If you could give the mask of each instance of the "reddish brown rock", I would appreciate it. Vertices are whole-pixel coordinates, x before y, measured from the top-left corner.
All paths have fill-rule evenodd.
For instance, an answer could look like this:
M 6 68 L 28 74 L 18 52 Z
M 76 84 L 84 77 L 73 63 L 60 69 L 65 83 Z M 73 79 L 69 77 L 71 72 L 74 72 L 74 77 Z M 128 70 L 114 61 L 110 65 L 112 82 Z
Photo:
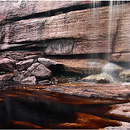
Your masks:
M 41 79 L 49 78 L 51 75 L 51 71 L 43 65 L 39 63 L 35 63 L 31 65 L 27 70 L 26 75 L 30 75 L 34 76 L 38 78 L 43 78 Z
M 130 47 L 129 43 L 130 39 L 129 35 L 130 29 L 129 20 L 130 22 L 130 16 L 129 12 L 130 10 L 125 10 L 124 8 L 125 13 L 123 13 L 123 17 L 121 14 L 122 18 L 121 16 L 118 22 L 117 31 L 116 43 L 114 49 L 115 47 L 114 52 L 130 52 Z
M 14 7 L 10 10 L 10 12 L 7 16 L 7 18 L 20 17 L 26 16 L 39 13 L 45 12 L 58 9 L 69 7 L 78 5 L 82 5 L 91 3 L 91 1 L 25 1 L 27 2 L 22 1 L 22 2 L 20 1 L 18 2 L 12 2 Z
M 65 65 L 63 66 L 65 71 L 68 72 L 73 72 L 81 74 L 97 74 L 102 72 L 102 69 L 105 63 L 107 63 L 106 61 L 99 59 L 53 59 L 53 60 L 58 62 L 59 63 Z
M 20 71 L 22 72 L 15 71 L 15 75 L 14 73 L 15 77 L 14 75 L 13 80 L 19 82 L 25 78 L 26 78 L 26 74 L 25 76 L 26 72 L 27 71 Z
M 0 20 L 2 25 L 4 21 L 4 25 L 0 27 L 0 42 L 3 44 L 0 44 L 0 49 L 3 50 L 12 48 L 17 50 L 17 47 L 24 49 L 36 48 L 40 49 L 44 48 L 45 54 L 50 55 L 59 55 L 82 54 L 105 53 L 111 53 L 111 61 L 130 61 L 127 55 L 127 52 L 129 56 L 129 37 L 130 27 L 129 23 L 130 15 L 129 3 L 125 4 L 126 3 L 114 5 L 112 7 L 108 6 L 102 6 L 98 8 L 87 8 L 93 5 L 91 1 L 64 1 L 60 2 L 56 1 L 34 1 L 30 2 L 28 1 L 24 2 L 24 1 L 11 2 L 5 1 L 7 2 L 1 2 L 0 9 Z M 81 7 L 83 6 L 87 5 L 86 8 L 80 10 L 76 8 L 71 11 L 65 9 L 76 7 L 74 6 Z M 63 8 L 65 11 L 61 12 Z M 17 17 L 19 19 L 14 19 Z
M 6 80 L 12 80 L 12 79 L 14 75 L 13 73 L 7 73 L 9 74 L 0 75 L 0 80 L 3 80 L 1 81 Z
M 2 71 L 9 72 L 13 72 L 13 71 L 16 67 L 16 62 L 17 61 L 6 58 L 0 58 L 0 70 Z
M 121 62 L 125 62 L 123 61 L 128 62 L 130 61 L 130 53 L 128 52 L 121 52 L 119 53 L 115 53 L 111 54 L 110 59 L 112 61 Z
M 25 70 L 32 65 L 32 64 L 34 60 L 32 59 L 28 59 L 30 60 L 19 61 L 21 62 L 16 63 L 17 69 L 21 71 L 21 70 Z
M 39 51 L 23 51 L 17 52 L 9 51 L 5 51 L 7 52 L 2 52 L 1 55 L 1 57 L 6 58 L 12 59 L 17 61 L 26 60 L 30 58 L 31 56 L 33 60 L 34 59 L 33 56 L 35 57 L 34 55 L 36 55 L 36 57 L 40 57 L 44 56 L 43 55 L 43 52 Z
M 28 77 L 24 79 L 19 83 L 23 84 L 34 85 L 36 85 L 36 80 L 35 76 L 30 76 L 32 77 Z
M 57 65 L 59 63 L 57 62 L 56 62 L 50 59 L 46 58 L 38 58 L 38 62 L 42 64 L 47 67 L 49 67 L 51 65 Z
M 10 10 L 15 7 L 12 5 L 17 3 L 17 1 L 0 1 L 0 22 L 2 22 L 7 16 L 8 13 L 9 15 L 9 10 Z
M 61 86 L 59 87 L 55 86 L 45 87 L 47 86 L 43 87 L 45 86 L 41 87 L 48 91 L 51 91 L 63 93 L 71 95 L 80 96 L 88 98 L 103 98 L 113 99 L 118 102 L 118 101 L 129 100 L 130 96 L 129 94 L 130 92 L 130 84 L 120 84 L 122 83 L 118 84 L 119 83 L 113 84 L 92 84 L 76 83 L 63 83 L 59 84 Z M 96 104 L 98 102 L 94 99 L 95 101 Z M 107 104 L 107 101 L 104 101 L 101 103 L 105 102 L 104 103 L 106 102 Z
M 92 18 L 93 14 L 93 10 L 91 9 L 87 9 L 78 11 L 74 11 L 47 18 L 39 18 L 26 20 L 22 20 L 14 23 L 11 27 L 9 32 L 10 34 L 9 42 L 14 43 L 22 42 L 27 41 L 38 41 L 43 40 L 50 39 L 50 41 L 47 41 L 43 43 L 43 44 L 47 46 L 45 53 L 49 55 L 58 54 L 77 54 L 98 53 L 104 53 L 111 52 L 111 49 L 112 37 L 108 38 L 109 32 L 108 33 L 109 28 L 109 7 L 101 7 L 94 10 L 98 12 L 98 16 L 93 19 Z M 117 24 L 117 20 L 118 20 L 120 15 L 121 9 L 116 13 L 114 21 L 113 19 L 112 21 L 112 25 L 113 25 L 111 30 L 110 35 L 114 35 L 116 31 Z M 121 8 L 120 5 L 115 5 L 115 8 Z M 124 6 L 127 10 L 129 4 Z
M 23 20 L 16 22 L 11 26 L 9 34 L 10 34 L 9 42 L 16 43 L 26 41 L 37 41 L 49 39 L 52 41 L 42 43 L 47 47 L 45 51 L 46 54 L 51 55 L 58 54 L 56 55 L 63 54 L 78 54 L 99 53 L 109 53 L 113 50 L 114 46 L 112 45 L 113 37 L 116 33 L 118 25 L 119 26 L 121 26 L 118 21 L 124 18 L 124 16 L 120 15 L 122 11 L 123 15 L 126 11 L 129 11 L 129 4 L 124 4 L 122 8 L 122 5 L 115 5 L 114 7 L 116 11 L 114 13 L 114 18 L 109 19 L 109 7 L 106 7 L 96 8 L 95 11 L 97 14 L 94 19 L 92 18 L 93 14 L 93 10 L 91 9 L 87 9 L 78 11 L 74 11 L 47 18 L 40 18 L 25 20 Z M 123 27 L 122 30 L 123 32 Z M 118 33 L 117 36 L 118 38 Z

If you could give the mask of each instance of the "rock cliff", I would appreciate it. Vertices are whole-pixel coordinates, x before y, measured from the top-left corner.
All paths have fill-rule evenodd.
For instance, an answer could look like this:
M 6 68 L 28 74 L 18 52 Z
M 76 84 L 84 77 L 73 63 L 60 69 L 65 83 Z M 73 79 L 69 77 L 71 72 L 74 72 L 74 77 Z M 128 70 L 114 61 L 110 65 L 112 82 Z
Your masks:
M 14 51 L 30 50 L 37 51 L 42 51 L 46 55 L 61 55 L 98 54 L 109 54 L 109 60 L 119 62 L 126 61 L 130 61 L 129 54 L 130 56 L 129 42 L 130 38 L 129 37 L 130 27 L 129 23 L 130 15 L 130 2 L 113 2 L 113 5 L 107 1 L 102 2 L 80 1 L 22 1 L 18 1 L 12 2 L 8 1 L 2 2 L 1 0 L 0 5 L 1 9 L 0 18 L 0 50 L 3 51 L 9 50 Z

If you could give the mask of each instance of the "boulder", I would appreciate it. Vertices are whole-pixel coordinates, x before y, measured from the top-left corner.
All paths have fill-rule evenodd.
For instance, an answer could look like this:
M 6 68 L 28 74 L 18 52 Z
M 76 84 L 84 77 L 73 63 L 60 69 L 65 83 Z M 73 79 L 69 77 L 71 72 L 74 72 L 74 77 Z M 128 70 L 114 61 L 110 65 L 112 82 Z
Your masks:
M 33 63 L 27 70 L 25 74 L 27 76 L 31 76 L 31 72 L 34 70 L 35 70 L 36 67 L 40 65 L 40 63 Z
M 124 71 L 120 73 L 120 79 L 124 82 L 130 82 L 130 70 L 124 70 Z
M 17 63 L 16 64 L 17 69 L 20 71 L 25 70 L 29 67 L 30 67 L 34 60 L 33 59 L 29 59 L 27 60 L 21 61 Z
M 90 82 L 103 83 L 109 83 L 113 81 L 112 77 L 105 73 L 100 73 L 102 74 L 92 75 L 91 75 L 82 79 L 82 81 L 86 82 Z
M 109 82 L 113 81 L 112 77 L 109 75 L 105 73 L 103 73 L 101 74 L 96 77 L 96 82 L 99 83 L 111 83 Z
M 20 71 L 22 72 L 15 71 L 15 78 L 14 76 L 13 80 L 19 82 L 25 78 L 26 78 L 25 73 L 26 75 L 26 71 Z
M 16 67 L 16 62 L 17 61 L 6 58 L 1 58 L 0 61 L 0 71 L 10 72 L 14 72 L 13 71 Z
M 90 75 L 86 77 L 82 78 L 82 81 L 87 82 L 96 82 L 97 75 L 98 76 L 100 75 L 98 74 L 96 75 Z
M 14 75 L 13 73 L 6 73 L 8 74 L 0 75 L 0 80 L 3 80 L 1 81 L 6 80 L 12 80 Z
M 38 62 L 42 64 L 47 67 L 49 67 L 51 65 L 55 65 L 59 64 L 59 63 L 50 59 L 44 58 L 38 58 Z
M 34 85 L 36 85 L 36 80 L 35 76 L 30 76 L 32 77 L 28 77 L 24 79 L 19 83 L 23 84 Z
M 30 75 L 34 76 L 38 78 L 42 78 L 43 79 L 51 77 L 51 71 L 43 65 L 39 63 L 35 63 L 31 65 L 27 70 L 26 75 Z

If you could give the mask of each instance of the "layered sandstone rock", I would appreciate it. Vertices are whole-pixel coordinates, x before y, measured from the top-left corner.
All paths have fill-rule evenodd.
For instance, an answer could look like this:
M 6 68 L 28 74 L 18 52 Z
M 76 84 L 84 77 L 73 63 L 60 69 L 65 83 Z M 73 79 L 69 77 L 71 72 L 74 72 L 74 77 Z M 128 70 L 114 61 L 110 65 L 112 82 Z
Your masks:
M 3 50 L 9 49 L 16 50 L 30 50 L 30 49 L 43 51 L 47 55 L 64 55 L 79 54 L 106 53 L 110 53 L 111 58 L 110 59 L 114 61 L 130 61 L 126 57 L 128 56 L 123 53 L 129 53 L 129 33 L 130 29 L 129 22 L 130 15 L 129 14 L 130 9 L 129 8 L 129 3 L 118 4 L 111 6 L 106 2 L 108 4 L 101 4 L 104 2 L 98 2 L 98 6 L 94 7 L 90 1 L 65 1 L 61 2 L 55 1 L 41 1 L 27 2 L 21 1 L 23 2 L 11 2 L 11 5 L 9 7 L 5 7 L 5 3 L 3 1 L 0 16 L 2 20 L 0 28 L 0 43 L 1 41 L 0 49 Z M 120 56 L 115 56 L 119 54 Z
M 5 2 L 1 2 L 1 11 L 6 13 L 7 17 L 5 18 L 10 19 L 16 17 L 25 17 L 29 15 L 34 15 L 38 13 L 48 12 L 51 11 L 59 9 L 63 9 L 69 7 L 77 6 L 78 5 L 90 4 L 93 2 L 89 1 L 9 1 L 11 2 L 7 1 Z
M 58 62 L 58 63 L 63 65 L 65 71 L 68 72 L 73 72 L 81 74 L 98 74 L 102 72 L 102 69 L 103 67 L 107 62 L 103 60 L 97 59 L 53 59 L 53 60 Z

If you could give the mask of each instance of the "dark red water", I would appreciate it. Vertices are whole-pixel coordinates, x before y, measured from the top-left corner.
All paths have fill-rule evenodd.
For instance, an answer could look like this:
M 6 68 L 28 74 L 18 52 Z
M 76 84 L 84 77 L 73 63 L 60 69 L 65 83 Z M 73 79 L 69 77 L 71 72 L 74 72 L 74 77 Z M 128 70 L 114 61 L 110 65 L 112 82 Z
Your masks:
M 12 85 L 6 84 L 6 83 L 2 85 L 5 85 L 6 90 L 1 90 L 3 89 L 1 86 L 0 97 L 0 128 L 54 128 L 77 128 L 94 129 L 103 128 L 109 126 L 118 126 L 121 124 L 114 120 L 113 120 L 108 112 L 112 108 L 108 105 L 117 103 L 115 102 L 117 101 L 112 101 L 105 99 L 90 99 L 74 96 L 63 94 L 45 91 L 43 90 L 30 90 L 20 88 L 14 89 L 14 85 L 16 88 L 16 84 Z

